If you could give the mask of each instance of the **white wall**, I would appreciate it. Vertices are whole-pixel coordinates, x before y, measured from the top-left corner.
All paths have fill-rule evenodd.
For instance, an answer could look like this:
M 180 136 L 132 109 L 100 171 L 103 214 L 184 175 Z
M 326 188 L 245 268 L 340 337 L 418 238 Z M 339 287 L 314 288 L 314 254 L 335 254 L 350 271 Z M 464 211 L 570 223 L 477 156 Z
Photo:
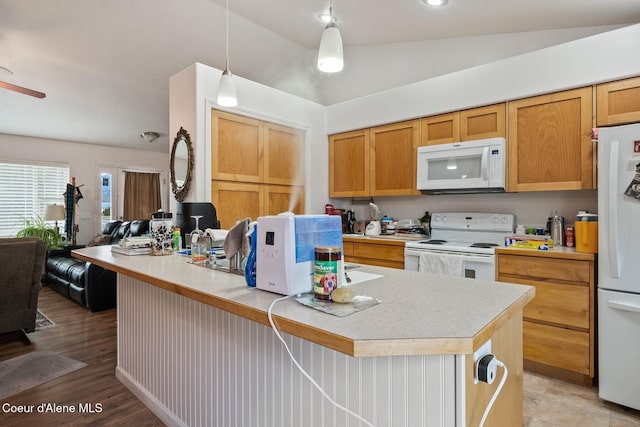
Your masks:
M 331 75 L 313 76 L 319 83 L 317 99 L 324 105 L 330 105 L 432 78 L 523 54 L 614 29 L 621 26 L 570 28 L 530 32 L 484 35 L 376 45 L 367 45 L 345 46 L 345 67 L 342 72 Z
M 90 144 L 0 134 L 0 161 L 20 161 L 66 163 L 70 165 L 70 176 L 76 176 L 76 185 L 84 184 L 81 190 L 83 197 L 79 203 L 80 218 L 77 239 L 78 244 L 87 244 L 100 230 L 101 219 L 99 177 L 98 168 L 108 166 L 141 170 L 162 170 L 168 179 L 168 154 L 119 148 Z M 167 199 L 168 194 L 164 194 L 162 198 Z
M 598 82 L 614 80 L 640 74 L 640 24 L 631 26 L 592 36 L 460 71 L 368 96 L 329 106 L 327 115 L 328 133 L 334 133 L 483 105 L 592 84 Z

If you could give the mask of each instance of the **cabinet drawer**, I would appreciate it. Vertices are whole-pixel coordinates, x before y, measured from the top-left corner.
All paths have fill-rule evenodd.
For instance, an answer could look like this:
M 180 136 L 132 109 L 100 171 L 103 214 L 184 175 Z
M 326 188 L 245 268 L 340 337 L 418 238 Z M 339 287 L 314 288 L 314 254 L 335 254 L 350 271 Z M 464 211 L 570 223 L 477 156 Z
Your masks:
M 354 244 L 353 251 L 354 257 L 361 258 L 368 258 L 386 260 L 390 261 L 403 262 L 404 258 L 404 248 L 401 246 L 391 246 L 368 244 Z
M 530 285 L 536 287 L 536 293 L 534 298 L 524 309 L 523 315 L 526 319 L 530 319 L 560 324 L 578 328 L 582 328 L 588 331 L 590 324 L 589 299 L 589 286 L 559 284 L 552 282 L 535 282 L 526 280 L 522 280 L 517 283 Z
M 498 257 L 498 264 L 497 269 L 499 275 L 526 276 L 531 279 L 546 280 L 555 280 L 577 282 L 588 284 L 590 283 L 590 270 L 589 261 L 550 258 L 546 258 L 531 256 L 505 255 L 501 254 Z
M 524 321 L 523 326 L 523 355 L 524 359 L 552 366 L 591 376 L 589 338 L 589 334 L 587 333 Z

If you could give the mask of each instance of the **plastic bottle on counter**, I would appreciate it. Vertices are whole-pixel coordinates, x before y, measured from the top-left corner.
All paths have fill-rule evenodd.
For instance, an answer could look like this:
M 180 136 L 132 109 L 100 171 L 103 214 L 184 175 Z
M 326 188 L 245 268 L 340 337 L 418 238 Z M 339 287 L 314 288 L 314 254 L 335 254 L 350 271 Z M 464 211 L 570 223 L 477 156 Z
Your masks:
M 176 252 L 181 250 L 181 231 L 180 227 L 175 227 L 173 233 L 173 248 Z
M 247 259 L 244 271 L 245 279 L 247 286 L 252 287 L 256 287 L 257 280 L 256 275 L 256 261 L 257 239 L 257 222 L 252 222 L 249 226 L 249 230 L 247 233 L 249 237 L 250 245 L 250 250 Z

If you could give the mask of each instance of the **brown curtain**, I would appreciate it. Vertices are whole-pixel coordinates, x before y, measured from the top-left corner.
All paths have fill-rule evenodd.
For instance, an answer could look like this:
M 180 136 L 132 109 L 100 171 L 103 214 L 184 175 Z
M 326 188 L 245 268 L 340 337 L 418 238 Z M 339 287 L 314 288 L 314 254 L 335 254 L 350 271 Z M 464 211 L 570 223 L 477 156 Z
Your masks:
M 161 208 L 160 178 L 158 173 L 149 173 L 125 172 L 123 219 L 129 221 L 136 219 L 150 219 L 151 213 L 156 211 Z

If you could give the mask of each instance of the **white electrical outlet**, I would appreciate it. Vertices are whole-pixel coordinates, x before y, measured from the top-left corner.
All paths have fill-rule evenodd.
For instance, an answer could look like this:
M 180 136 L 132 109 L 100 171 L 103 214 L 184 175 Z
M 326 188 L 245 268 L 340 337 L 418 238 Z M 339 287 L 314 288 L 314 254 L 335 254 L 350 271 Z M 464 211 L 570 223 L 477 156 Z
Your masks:
M 478 377 L 478 361 L 484 356 L 491 353 L 491 340 L 487 340 L 477 351 L 475 351 L 473 355 L 474 359 L 474 384 L 477 384 L 479 382 Z

